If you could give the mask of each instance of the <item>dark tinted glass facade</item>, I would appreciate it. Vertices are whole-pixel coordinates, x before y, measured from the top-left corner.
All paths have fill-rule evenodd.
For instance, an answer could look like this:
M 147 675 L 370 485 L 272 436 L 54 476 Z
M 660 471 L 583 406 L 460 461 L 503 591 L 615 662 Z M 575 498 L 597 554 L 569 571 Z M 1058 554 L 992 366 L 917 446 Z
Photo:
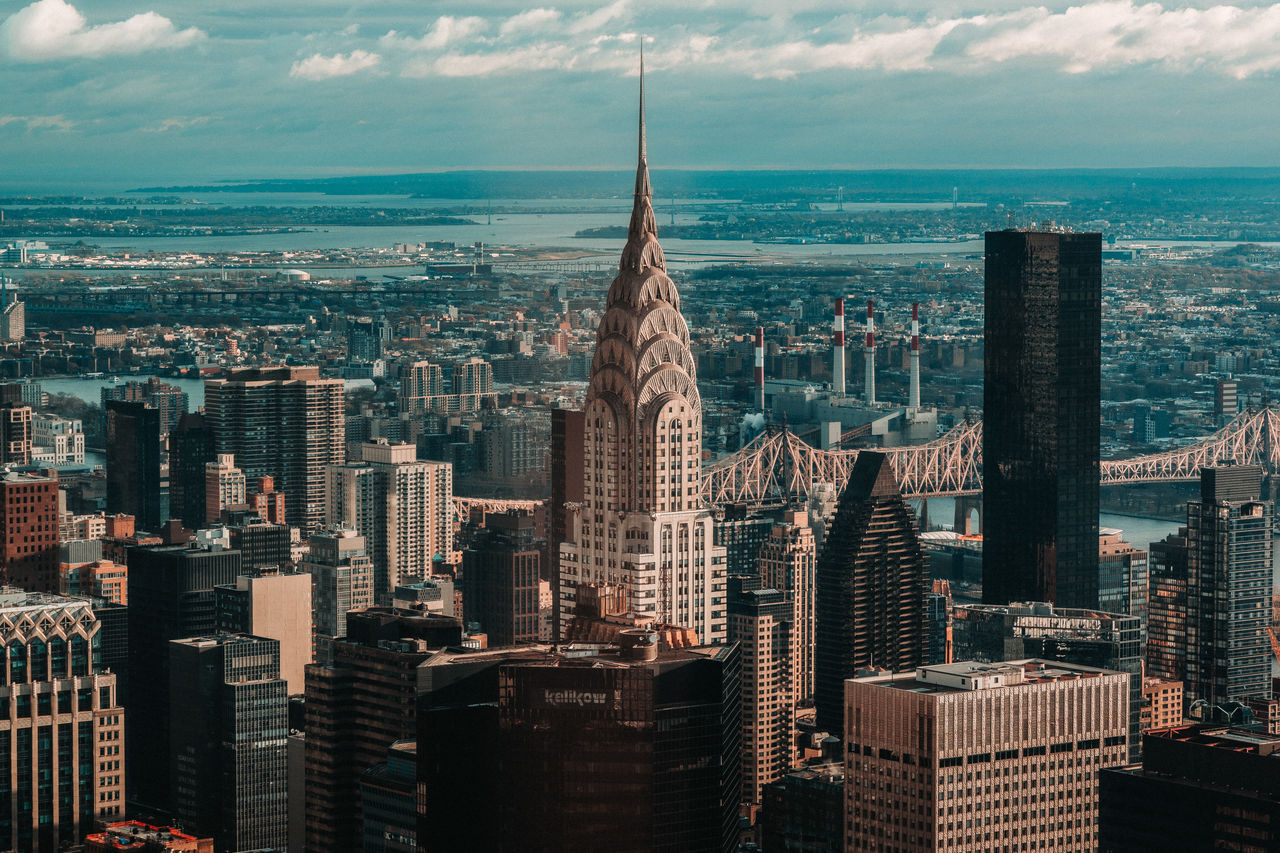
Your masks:
M 143 403 L 110 400 L 106 402 L 107 512 L 123 513 L 135 516 L 137 529 L 158 531 L 163 522 L 161 500 L 161 423 L 159 411 Z
M 927 654 L 925 597 L 929 581 L 926 561 L 919 539 L 913 514 L 901 496 L 886 455 L 864 450 L 858 457 L 827 533 L 824 546 L 815 568 L 815 699 L 818 728 L 840 735 L 843 730 L 844 680 L 855 676 L 858 669 L 875 666 L 897 671 L 910 670 L 925 663 Z
M 539 639 L 539 587 L 543 543 L 535 538 L 534 517 L 529 513 L 512 512 L 487 516 L 486 527 L 481 529 L 463 555 L 462 581 L 464 618 L 467 623 L 478 623 L 482 631 L 487 633 L 490 647 L 535 642 Z
M 986 234 L 983 490 L 984 560 L 984 602 L 1048 601 L 1061 606 L 1093 609 L 1098 606 L 1098 566 L 1101 248 L 1100 234 L 1012 231 Z

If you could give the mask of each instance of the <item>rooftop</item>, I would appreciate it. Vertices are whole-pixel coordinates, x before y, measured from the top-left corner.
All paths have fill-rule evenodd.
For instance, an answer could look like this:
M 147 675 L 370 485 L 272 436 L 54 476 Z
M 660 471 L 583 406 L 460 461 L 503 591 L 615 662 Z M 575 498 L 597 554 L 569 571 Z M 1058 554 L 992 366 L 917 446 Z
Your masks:
M 1187 725 L 1149 731 L 1145 733 L 1145 737 L 1188 743 L 1265 756 L 1280 757 L 1280 735 L 1276 735 L 1237 728 L 1196 725 Z
M 1105 669 L 1038 659 L 1025 659 L 998 663 L 985 663 L 970 661 L 921 667 L 912 672 L 873 676 L 855 680 L 894 689 L 922 693 L 952 693 L 1023 686 L 1074 680 L 1117 674 Z

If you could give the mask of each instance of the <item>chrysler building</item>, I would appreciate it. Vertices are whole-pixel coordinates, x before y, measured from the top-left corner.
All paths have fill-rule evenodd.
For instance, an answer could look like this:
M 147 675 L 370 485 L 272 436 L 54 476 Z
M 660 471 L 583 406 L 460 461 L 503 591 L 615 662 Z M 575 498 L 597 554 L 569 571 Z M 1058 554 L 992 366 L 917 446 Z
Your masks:
M 572 618 L 582 587 L 594 586 L 594 595 L 607 599 L 612 610 L 696 630 L 701 642 L 719 643 L 726 639 L 725 548 L 713 545 L 713 518 L 700 496 L 702 410 L 687 326 L 657 238 L 647 161 L 642 67 L 640 84 L 639 151 L 632 215 L 618 273 L 609 290 L 605 312 L 599 326 L 583 418 L 585 479 L 582 499 L 567 542 L 561 547 L 561 620 Z

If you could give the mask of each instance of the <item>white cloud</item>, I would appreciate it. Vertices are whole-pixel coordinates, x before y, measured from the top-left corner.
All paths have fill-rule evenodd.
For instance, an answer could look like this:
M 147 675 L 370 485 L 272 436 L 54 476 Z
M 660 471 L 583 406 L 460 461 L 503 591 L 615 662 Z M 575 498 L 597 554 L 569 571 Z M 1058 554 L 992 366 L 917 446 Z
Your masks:
M 162 133 L 177 130 L 183 130 L 208 123 L 213 120 L 214 116 L 196 116 L 192 117 L 172 117 L 161 120 L 157 125 L 142 128 L 143 132 Z
M 418 39 L 402 36 L 395 30 L 390 31 L 380 39 L 380 45 L 387 48 L 400 48 L 420 50 L 439 50 L 477 35 L 487 29 L 489 23 L 480 17 L 472 16 L 458 18 L 451 16 L 441 16 L 433 24 L 431 28 L 425 35 Z
M 629 0 L 614 0 L 616 1 L 595 11 L 582 14 L 569 25 L 568 30 L 571 34 L 593 33 L 615 20 L 626 16 L 630 4 Z
M 27 131 L 40 130 L 70 131 L 78 124 L 64 115 L 0 115 L 0 127 L 4 127 L 10 124 L 25 124 Z
M 6 18 L 0 25 L 0 48 L 13 59 L 35 61 L 69 58 L 97 57 L 187 46 L 206 37 L 198 28 L 177 29 L 171 20 L 152 11 L 137 14 L 123 21 L 89 26 L 83 15 L 73 6 L 63 0 L 38 0 Z
M 290 77 L 315 81 L 350 75 L 379 66 L 381 59 L 381 55 L 361 50 L 355 50 L 348 54 L 338 54 L 327 56 L 317 53 L 307 58 L 293 63 L 290 72 Z
M 561 14 L 558 10 L 547 8 L 535 8 L 520 13 L 511 17 L 502 24 L 499 31 L 499 37 L 505 38 L 515 33 L 544 30 L 559 21 Z

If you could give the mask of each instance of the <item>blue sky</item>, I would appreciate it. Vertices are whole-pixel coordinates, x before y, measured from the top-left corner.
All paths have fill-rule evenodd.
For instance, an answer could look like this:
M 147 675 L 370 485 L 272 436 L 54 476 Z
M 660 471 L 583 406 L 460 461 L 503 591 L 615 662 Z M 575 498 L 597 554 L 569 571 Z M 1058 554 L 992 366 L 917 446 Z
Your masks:
M 640 33 L 646 38 L 651 160 L 664 168 L 1028 166 L 1280 166 L 1280 3 L 1147 3 L 1109 0 L 1041 5 L 1003 0 L 984 3 L 668 0 L 562 3 L 236 0 L 13 0 L 0 5 L 0 189 L 183 182 L 228 178 L 348 174 L 482 167 L 624 167 L 633 155 L 635 72 Z

